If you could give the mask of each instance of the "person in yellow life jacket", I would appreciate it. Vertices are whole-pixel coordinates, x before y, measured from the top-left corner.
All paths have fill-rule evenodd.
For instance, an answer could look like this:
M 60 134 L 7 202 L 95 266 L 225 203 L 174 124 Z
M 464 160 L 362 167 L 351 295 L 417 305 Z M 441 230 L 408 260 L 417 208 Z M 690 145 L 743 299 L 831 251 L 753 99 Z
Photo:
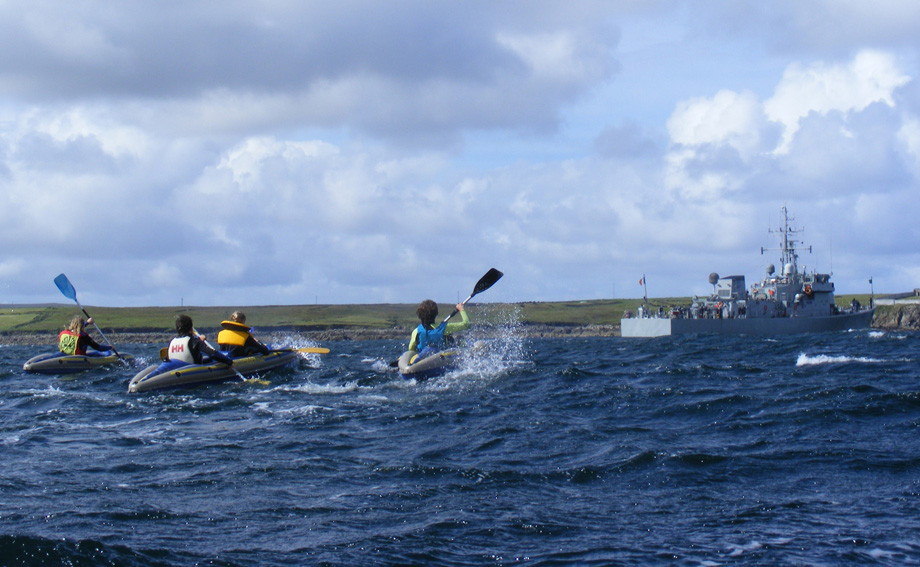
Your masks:
M 226 351 L 232 357 L 243 357 L 258 354 L 266 355 L 272 352 L 270 348 L 256 340 L 252 335 L 252 328 L 246 325 L 246 317 L 244 313 L 237 311 L 232 314 L 230 319 L 221 322 L 222 329 L 217 336 L 218 345 L 221 350 Z
M 78 315 L 73 317 L 68 327 L 59 333 L 59 350 L 66 354 L 75 355 L 87 355 L 87 346 L 101 352 L 109 351 L 113 348 L 108 345 L 100 345 L 85 332 L 85 324 L 93 324 L 93 319 L 84 320 L 81 316 Z
M 233 360 L 222 353 L 214 349 L 201 337 L 195 333 L 192 318 L 183 314 L 176 317 L 175 325 L 177 336 L 169 343 L 167 356 L 169 361 L 181 361 L 190 364 L 202 364 L 205 360 L 203 355 L 208 355 L 212 359 L 231 366 L 233 365 Z
M 461 302 L 455 306 L 461 317 L 461 322 L 447 322 L 435 327 L 435 320 L 438 314 L 437 304 L 433 300 L 427 299 L 420 303 L 416 311 L 420 323 L 411 335 L 408 350 L 418 351 L 420 359 L 446 347 L 452 342 L 452 334 L 467 329 L 470 325 L 470 319 Z

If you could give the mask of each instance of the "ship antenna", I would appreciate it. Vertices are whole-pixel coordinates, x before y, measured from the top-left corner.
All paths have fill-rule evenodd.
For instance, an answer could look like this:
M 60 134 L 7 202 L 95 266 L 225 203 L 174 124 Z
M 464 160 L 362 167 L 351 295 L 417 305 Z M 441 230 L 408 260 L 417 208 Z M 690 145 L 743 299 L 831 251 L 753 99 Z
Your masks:
M 783 222 L 782 226 L 778 230 L 782 235 L 779 249 L 781 253 L 780 263 L 783 268 L 781 273 L 785 276 L 786 266 L 790 266 L 794 274 L 798 274 L 798 254 L 795 246 L 800 242 L 794 238 L 795 233 L 803 231 L 803 228 L 794 228 L 790 226 L 790 222 L 794 222 L 794 218 L 791 218 L 788 212 L 788 208 L 784 205 L 782 208 Z M 770 233 L 778 232 L 772 229 L 768 229 Z M 766 248 L 762 248 L 761 253 L 763 254 Z M 812 253 L 810 245 L 807 250 Z

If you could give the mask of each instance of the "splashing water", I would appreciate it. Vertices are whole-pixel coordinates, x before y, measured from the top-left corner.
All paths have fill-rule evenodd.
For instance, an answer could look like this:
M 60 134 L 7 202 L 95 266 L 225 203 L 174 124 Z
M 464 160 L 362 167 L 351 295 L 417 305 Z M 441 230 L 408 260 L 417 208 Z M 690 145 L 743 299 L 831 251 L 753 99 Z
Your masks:
M 884 362 L 883 360 L 874 358 L 840 355 L 836 356 L 824 355 L 817 355 L 811 356 L 805 353 L 800 353 L 796 363 L 798 367 L 813 365 L 832 364 L 841 364 L 853 362 L 866 363 L 877 363 Z
M 465 372 L 481 376 L 495 376 L 519 364 L 525 359 L 523 326 L 521 322 L 522 314 L 519 306 L 502 307 L 498 308 L 487 308 L 482 311 L 482 323 L 478 323 L 467 333 L 466 342 L 473 346 L 464 353 L 461 369 Z

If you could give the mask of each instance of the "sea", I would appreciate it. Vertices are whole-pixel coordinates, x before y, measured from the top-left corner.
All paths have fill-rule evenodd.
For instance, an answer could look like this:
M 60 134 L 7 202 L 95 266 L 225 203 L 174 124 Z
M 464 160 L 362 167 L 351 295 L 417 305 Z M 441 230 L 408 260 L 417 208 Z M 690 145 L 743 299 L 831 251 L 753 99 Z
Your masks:
M 121 365 L 69 376 L 26 374 L 21 364 L 44 347 L 0 346 L 0 566 L 270 566 L 441 565 L 446 566 L 689 565 L 919 565 L 920 561 L 920 339 L 916 333 L 872 330 L 776 337 L 532 338 L 513 325 L 475 338 L 483 345 L 447 374 L 424 381 L 402 379 L 388 364 L 401 354 L 405 340 L 356 340 L 325 343 L 331 353 L 303 355 L 294 365 L 246 379 L 168 391 L 128 394 L 129 378 L 156 359 L 161 344 L 116 345 L 138 357 L 134 368 Z M 293 335 L 285 346 L 315 346 Z

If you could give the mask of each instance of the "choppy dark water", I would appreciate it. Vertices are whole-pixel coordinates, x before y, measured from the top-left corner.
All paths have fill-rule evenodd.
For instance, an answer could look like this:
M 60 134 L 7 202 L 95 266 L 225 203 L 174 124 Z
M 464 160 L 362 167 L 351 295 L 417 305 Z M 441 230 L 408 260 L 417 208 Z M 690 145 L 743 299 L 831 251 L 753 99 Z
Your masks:
M 231 383 L 163 393 L 128 395 L 125 384 L 136 370 L 115 369 L 68 377 L 25 375 L 20 367 L 36 348 L 0 347 L 0 565 L 234 566 L 295 565 L 884 565 L 920 565 L 920 337 L 912 334 L 866 331 L 779 339 L 706 337 L 642 340 L 616 338 L 508 340 L 465 369 L 426 383 L 406 383 L 373 360 L 398 357 L 401 342 L 361 341 L 327 344 L 334 352 L 261 377 L 268 382 Z M 160 345 L 121 345 L 121 350 L 152 358 Z

